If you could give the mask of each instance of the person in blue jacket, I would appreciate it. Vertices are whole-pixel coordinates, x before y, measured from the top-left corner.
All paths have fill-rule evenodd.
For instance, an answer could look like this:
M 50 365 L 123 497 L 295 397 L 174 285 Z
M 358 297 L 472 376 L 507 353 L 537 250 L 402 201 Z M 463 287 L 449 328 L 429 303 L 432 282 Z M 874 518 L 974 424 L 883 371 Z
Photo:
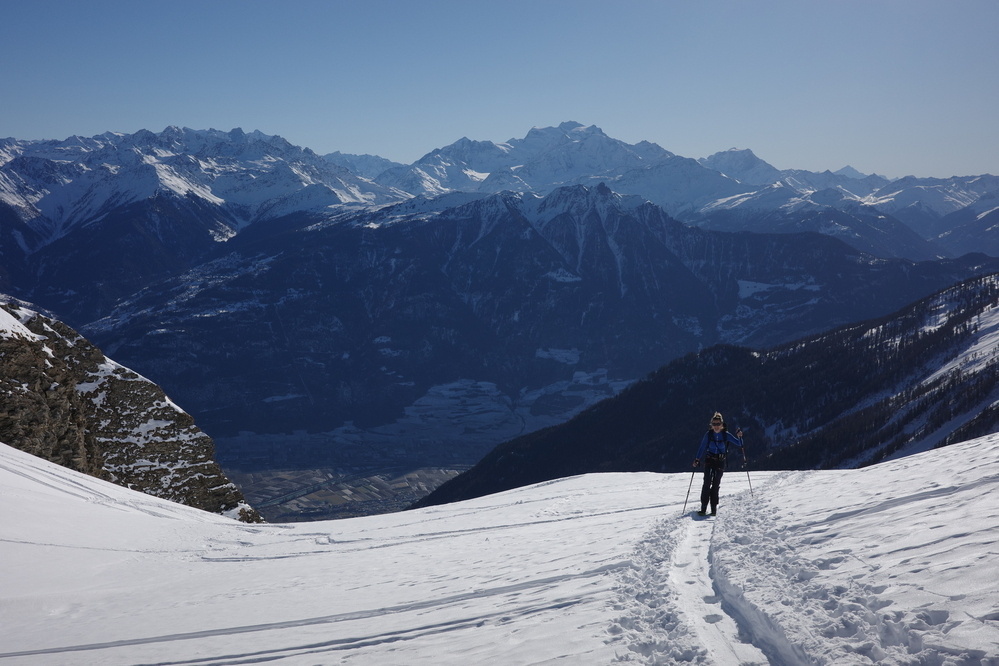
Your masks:
M 747 463 L 742 438 L 742 432 L 740 428 L 734 435 L 727 431 L 723 417 L 719 412 L 715 412 L 711 420 L 709 429 L 702 438 L 697 454 L 693 462 L 693 467 L 698 467 L 703 459 L 704 465 L 704 478 L 701 494 L 701 507 L 698 515 L 705 516 L 710 501 L 711 515 L 716 516 L 719 498 L 719 491 L 721 479 L 724 471 L 729 445 L 737 446 L 742 453 L 743 463 Z

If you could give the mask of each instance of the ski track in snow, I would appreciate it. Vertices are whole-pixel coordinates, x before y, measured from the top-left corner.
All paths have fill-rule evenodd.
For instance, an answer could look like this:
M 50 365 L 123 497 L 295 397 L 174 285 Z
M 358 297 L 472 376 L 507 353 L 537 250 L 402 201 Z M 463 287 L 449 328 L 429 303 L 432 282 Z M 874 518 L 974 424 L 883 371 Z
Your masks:
M 862 470 L 754 473 L 752 493 L 745 472 L 730 471 L 724 479 L 718 517 L 700 518 L 680 511 L 688 475 L 608 474 L 573 477 L 444 507 L 344 521 L 250 526 L 115 487 L 0 447 L 0 562 L 0 664 L 240 664 L 244 663 L 448 665 L 597 664 L 999 666 L 999 590 L 994 563 L 999 555 L 999 435 Z
M 770 664 L 764 652 L 751 643 L 740 624 L 745 622 L 732 607 L 730 586 L 715 580 L 718 575 L 711 552 L 716 521 L 723 520 L 724 512 L 717 517 L 700 517 L 691 512 L 680 516 L 664 519 L 649 532 L 636 549 L 633 571 L 625 576 L 619 608 L 632 610 L 631 614 L 619 619 L 614 632 L 627 634 L 629 647 L 635 655 L 619 656 L 619 661 L 639 660 L 651 664 L 693 663 L 698 664 L 737 665 Z
M 680 606 L 688 614 L 702 645 L 706 646 L 713 662 L 717 664 L 765 664 L 768 660 L 760 650 L 740 639 L 737 616 L 730 613 L 724 586 L 715 584 L 716 573 L 710 554 L 711 538 L 714 531 L 714 519 L 689 523 L 685 531 L 671 570 L 673 583 L 681 600 Z
M 831 513 L 821 521 L 792 530 L 781 524 L 780 489 L 815 482 L 814 472 L 786 472 L 773 475 L 754 493 L 747 491 L 724 498 L 717 517 L 699 517 L 694 513 L 661 520 L 636 547 L 632 568 L 623 575 L 617 609 L 629 612 L 618 619 L 612 633 L 623 635 L 631 653 L 618 656 L 617 661 L 659 665 L 680 663 L 728 665 L 774 664 L 783 665 L 882 664 L 924 666 L 999 666 L 995 610 L 978 618 L 967 612 L 954 619 L 954 612 L 933 602 L 962 602 L 966 594 L 930 591 L 929 586 L 908 583 L 907 587 L 927 602 L 916 610 L 897 610 L 886 583 L 897 576 L 846 548 L 823 550 L 823 557 L 810 559 L 801 554 L 811 545 L 823 545 L 837 537 L 808 535 L 810 527 L 822 535 L 832 523 L 861 516 L 877 522 L 879 514 L 896 510 L 907 517 L 919 516 L 916 505 L 930 503 L 925 515 L 935 524 L 917 526 L 935 531 L 949 525 L 949 518 L 938 514 L 941 499 L 966 506 L 955 494 L 971 497 L 984 493 L 999 494 L 999 475 L 892 498 L 852 510 Z M 987 630 L 994 650 L 964 649 L 947 638 L 950 632 L 970 618 Z M 929 572 L 935 561 L 922 550 L 927 545 L 946 549 L 951 539 L 967 537 L 969 533 L 947 531 L 935 539 L 896 549 L 917 551 L 924 557 L 910 573 Z M 976 560 L 999 556 L 999 548 L 988 535 L 983 535 Z M 857 573 L 825 583 L 822 572 L 833 572 L 848 563 Z M 995 500 L 989 518 L 999 525 Z M 954 569 L 969 569 L 971 564 L 956 564 Z

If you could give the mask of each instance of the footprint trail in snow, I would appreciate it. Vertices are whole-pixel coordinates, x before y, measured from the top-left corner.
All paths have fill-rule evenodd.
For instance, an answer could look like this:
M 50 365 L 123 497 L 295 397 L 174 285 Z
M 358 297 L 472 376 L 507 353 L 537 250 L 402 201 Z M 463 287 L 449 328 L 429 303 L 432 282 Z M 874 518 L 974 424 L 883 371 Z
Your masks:
M 747 666 L 770 663 L 764 652 L 743 637 L 748 633 L 742 629 L 715 583 L 711 550 L 715 519 L 691 520 L 689 515 L 662 518 L 643 538 L 633 553 L 632 566 L 622 574 L 618 609 L 627 613 L 618 619 L 610 632 L 622 638 L 630 651 L 618 654 L 617 661 L 658 665 L 684 663 L 724 666 Z
M 710 556 L 711 538 L 714 528 L 714 519 L 696 519 L 687 523 L 674 553 L 669 579 L 677 592 L 678 602 L 687 623 L 692 627 L 710 662 L 719 666 L 755 664 L 768 664 L 769 660 L 759 648 L 741 641 L 737 622 L 727 611 L 722 597 L 714 587 Z

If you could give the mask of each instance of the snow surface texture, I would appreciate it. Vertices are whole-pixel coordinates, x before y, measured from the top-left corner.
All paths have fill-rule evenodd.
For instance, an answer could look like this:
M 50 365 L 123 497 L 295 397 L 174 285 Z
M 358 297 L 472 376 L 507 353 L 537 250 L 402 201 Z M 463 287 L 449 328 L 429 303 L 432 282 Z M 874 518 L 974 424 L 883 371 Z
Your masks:
M 893 664 L 975 666 L 999 665 L 999 488 L 999 435 L 859 470 L 753 473 L 731 470 L 723 482 L 719 517 L 699 519 L 681 511 L 689 482 L 695 498 L 700 474 L 587 474 L 447 506 L 333 522 L 251 526 L 107 484 L 0 445 L 0 660 L 4 664 L 220 664 L 271 662 L 303 664 L 761 664 Z
M 31 340 L 40 340 L 41 336 L 34 334 L 22 321 L 3 309 L 0 309 L 0 337 L 6 338 L 19 337 Z M 34 313 L 18 307 L 17 313 L 25 313 L 25 316 L 32 316 Z M 17 307 L 13 303 L 11 307 Z

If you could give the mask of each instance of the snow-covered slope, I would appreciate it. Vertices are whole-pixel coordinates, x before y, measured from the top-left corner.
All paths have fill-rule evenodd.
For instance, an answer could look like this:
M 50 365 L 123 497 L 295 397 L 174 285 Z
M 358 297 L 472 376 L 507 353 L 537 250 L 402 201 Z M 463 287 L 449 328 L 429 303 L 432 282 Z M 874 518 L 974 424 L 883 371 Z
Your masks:
M 968 251 L 969 244 L 938 236 L 953 230 L 969 220 L 967 215 L 973 216 L 984 211 L 999 191 L 999 177 L 987 174 L 979 176 L 953 177 L 947 179 L 906 177 L 887 184 L 865 198 L 865 202 L 903 221 L 925 238 L 937 240 L 940 245 L 956 255 Z M 983 227 L 974 235 L 985 244 L 973 248 L 977 251 L 991 252 L 995 245 L 995 230 Z
M 369 179 L 373 179 L 388 169 L 402 166 L 404 165 L 378 156 L 366 154 L 362 155 L 348 154 L 338 151 L 323 155 L 324 159 L 332 164 L 340 166 L 357 175 Z
M 690 475 L 610 474 L 580 476 L 444 507 L 333 522 L 281 525 L 247 525 L 119 488 L 0 445 L 0 560 L 0 658 L 5 664 L 270 663 L 309 664 L 607 664 L 940 664 L 993 666 L 999 662 L 999 580 L 993 570 L 999 536 L 999 435 L 861 470 L 828 472 L 728 473 L 717 519 L 698 520 L 682 512 Z
M 895 181 L 883 187 L 868 198 L 868 202 L 887 212 L 892 213 L 918 202 L 927 207 L 940 216 L 948 214 L 972 205 L 981 197 L 990 193 L 994 193 L 999 185 L 999 177 L 988 175 L 967 177 L 953 177 L 948 179 L 907 177 Z
M 699 206 L 670 210 L 688 222 L 713 229 L 785 232 L 805 228 L 816 211 L 821 211 L 827 216 L 867 209 L 876 214 L 860 220 L 818 225 L 812 230 L 839 237 L 860 250 L 882 256 L 903 256 L 918 260 L 931 258 L 934 253 L 957 257 L 968 252 L 995 253 L 995 231 L 990 224 L 970 231 L 961 229 L 960 225 L 990 208 L 999 187 L 999 178 L 989 175 L 943 178 L 919 178 L 911 176 L 892 181 L 877 175 L 864 175 L 849 167 L 820 173 L 801 170 L 777 170 L 748 150 L 731 149 L 698 161 L 706 168 L 715 170 L 748 186 L 744 191 L 729 194 L 720 189 L 713 200 L 700 202 Z M 955 230 L 959 232 L 952 237 L 940 236 Z
M 750 231 L 758 233 L 795 233 L 809 231 L 837 237 L 855 248 L 879 257 L 903 257 L 915 260 L 935 259 L 944 254 L 944 250 L 935 246 L 905 224 L 870 205 L 864 204 L 862 199 L 839 187 L 815 190 L 791 177 L 758 190 L 717 199 L 701 207 L 692 221 L 701 228 L 723 231 Z

